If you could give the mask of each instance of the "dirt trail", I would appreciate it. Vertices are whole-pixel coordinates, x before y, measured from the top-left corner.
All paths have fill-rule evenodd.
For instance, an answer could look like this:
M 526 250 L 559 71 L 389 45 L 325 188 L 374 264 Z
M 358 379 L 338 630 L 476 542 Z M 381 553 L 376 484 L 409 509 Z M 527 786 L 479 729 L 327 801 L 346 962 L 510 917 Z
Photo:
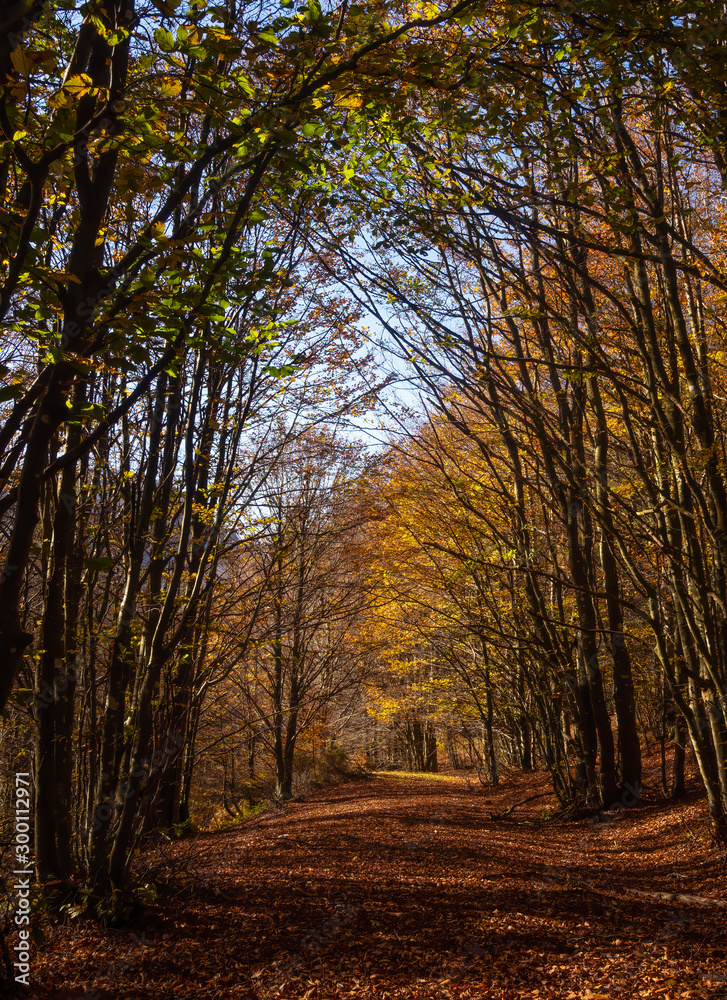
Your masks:
M 646 801 L 622 819 L 596 824 L 543 822 L 544 799 L 517 809 L 508 819 L 492 820 L 489 815 L 545 788 L 542 775 L 522 778 L 492 793 L 469 789 L 464 779 L 385 775 L 324 788 L 299 801 L 267 812 L 242 827 L 170 846 L 155 860 L 162 893 L 150 912 L 134 928 L 106 933 L 90 926 L 54 929 L 35 979 L 42 974 L 55 998 L 177 998 L 181 1000 L 250 1000 L 254 998 L 466 998 L 642 998 L 727 997 L 727 909 L 685 901 L 684 897 L 727 898 L 722 855 L 707 838 L 699 802 L 672 807 Z

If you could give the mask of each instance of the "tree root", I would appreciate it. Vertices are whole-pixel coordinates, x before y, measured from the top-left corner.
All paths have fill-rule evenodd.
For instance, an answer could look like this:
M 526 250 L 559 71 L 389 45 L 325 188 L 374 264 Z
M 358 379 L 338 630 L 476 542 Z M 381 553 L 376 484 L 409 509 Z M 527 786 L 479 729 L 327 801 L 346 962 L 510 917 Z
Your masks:
M 547 797 L 552 797 L 554 793 L 551 791 L 538 794 L 527 798 L 514 804 L 504 811 L 500 813 L 490 813 L 490 816 L 493 820 L 505 818 L 517 808 L 535 800 Z

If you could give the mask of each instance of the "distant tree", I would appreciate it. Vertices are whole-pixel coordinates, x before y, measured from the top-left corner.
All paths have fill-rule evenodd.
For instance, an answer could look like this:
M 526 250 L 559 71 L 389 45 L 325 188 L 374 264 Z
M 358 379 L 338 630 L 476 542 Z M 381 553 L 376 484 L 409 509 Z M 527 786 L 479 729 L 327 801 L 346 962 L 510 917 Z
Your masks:
M 365 537 L 363 530 L 368 515 L 358 501 L 359 481 L 374 461 L 359 444 L 346 443 L 327 431 L 311 431 L 297 440 L 271 475 L 260 497 L 268 527 L 255 545 L 254 554 L 263 582 L 261 623 L 262 637 L 254 641 L 240 667 L 245 671 L 247 697 L 255 712 L 255 730 L 274 760 L 276 795 L 287 800 L 293 792 L 295 750 L 301 736 L 325 718 L 331 704 L 364 681 L 366 650 L 361 638 L 369 615 L 370 596 L 366 587 Z

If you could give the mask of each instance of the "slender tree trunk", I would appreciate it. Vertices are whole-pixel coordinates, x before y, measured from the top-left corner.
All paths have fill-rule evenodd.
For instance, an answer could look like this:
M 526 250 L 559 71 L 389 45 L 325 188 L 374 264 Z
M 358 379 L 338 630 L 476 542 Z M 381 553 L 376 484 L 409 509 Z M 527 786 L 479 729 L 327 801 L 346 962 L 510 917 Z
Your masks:
M 437 743 L 436 738 L 436 732 L 434 724 L 428 720 L 425 725 L 424 742 L 425 751 L 424 770 L 429 773 L 438 773 Z
M 674 752 L 672 766 L 672 775 L 670 796 L 675 799 L 683 797 L 685 793 L 685 766 L 687 731 L 682 715 L 677 712 L 674 728 L 674 732 L 672 741 Z

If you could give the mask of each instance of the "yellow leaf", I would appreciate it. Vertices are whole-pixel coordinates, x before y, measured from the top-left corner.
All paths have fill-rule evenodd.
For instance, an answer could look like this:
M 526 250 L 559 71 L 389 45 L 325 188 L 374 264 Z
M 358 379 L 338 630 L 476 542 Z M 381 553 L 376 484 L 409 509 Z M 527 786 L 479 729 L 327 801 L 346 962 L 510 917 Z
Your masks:
M 67 107 L 70 103 L 70 97 L 62 91 L 58 91 L 52 95 L 49 101 L 50 106 L 55 109 L 61 109 Z
M 363 103 L 363 98 L 358 94 L 336 94 L 334 98 L 334 105 L 338 107 L 353 109 L 358 109 L 362 107 Z
M 66 282 L 69 281 L 74 283 L 81 284 L 81 280 L 77 275 L 64 271 L 50 271 L 50 276 L 53 280 Z
M 82 73 L 69 78 L 63 85 L 63 91 L 75 97 L 80 97 L 94 90 L 92 80 L 88 74 Z
M 163 98 L 172 98 L 179 94 L 181 90 L 181 85 L 180 81 L 174 80 L 164 81 L 159 90 L 159 96 Z
M 11 59 L 13 66 L 17 72 L 23 75 L 29 75 L 33 68 L 34 63 L 25 50 L 19 46 L 11 52 Z

